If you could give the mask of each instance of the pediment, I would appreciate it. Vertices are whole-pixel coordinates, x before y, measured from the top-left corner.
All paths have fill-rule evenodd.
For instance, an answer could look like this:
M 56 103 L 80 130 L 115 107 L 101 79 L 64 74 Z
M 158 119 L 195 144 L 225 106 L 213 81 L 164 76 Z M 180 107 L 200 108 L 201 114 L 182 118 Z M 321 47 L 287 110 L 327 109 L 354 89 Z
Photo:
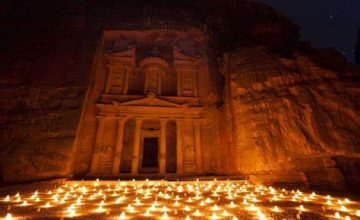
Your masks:
M 133 100 L 123 102 L 119 102 L 113 101 L 113 103 L 117 105 L 128 106 L 143 106 L 162 107 L 169 107 L 176 108 L 185 107 L 185 106 L 175 103 L 162 99 L 155 97 L 146 97 L 144 98 Z

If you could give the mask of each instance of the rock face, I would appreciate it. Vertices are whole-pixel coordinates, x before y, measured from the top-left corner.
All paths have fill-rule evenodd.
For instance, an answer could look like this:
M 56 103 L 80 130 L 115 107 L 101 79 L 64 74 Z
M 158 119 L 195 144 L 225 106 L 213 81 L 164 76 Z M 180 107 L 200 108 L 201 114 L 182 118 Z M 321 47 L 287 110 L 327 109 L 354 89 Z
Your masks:
M 358 169 L 359 143 L 358 135 L 360 131 L 357 101 L 348 96 L 352 91 L 341 79 L 341 73 L 332 71 L 315 64 L 306 54 L 298 53 L 291 58 L 270 55 L 264 47 L 244 47 L 226 55 L 226 82 L 230 93 L 224 101 L 228 100 L 232 114 L 236 134 L 233 140 L 235 165 L 238 172 L 249 175 L 255 180 L 274 182 L 302 181 L 314 187 L 330 186 L 337 187 L 344 187 L 346 183 L 355 185 L 359 183 L 359 177 L 348 172 L 344 177 L 341 172 Z
M 266 6 L 258 3 L 245 1 L 150 1 L 143 0 L 135 1 L 48 1 L 38 0 L 34 1 L 7 1 L 0 4 L 0 33 L 1 39 L 0 62 L 0 126 L 1 172 L 3 181 L 10 182 L 35 180 L 60 177 L 85 176 L 90 164 L 79 162 L 79 158 L 90 157 L 92 149 L 81 144 L 93 142 L 92 138 L 80 132 L 82 127 L 90 124 L 95 133 L 96 121 L 85 121 L 84 114 L 95 116 L 96 112 L 84 112 L 84 104 L 97 102 L 86 97 L 91 93 L 101 93 L 102 88 L 95 87 L 97 91 L 88 91 L 94 83 L 95 64 L 102 48 L 103 30 L 167 30 L 188 31 L 194 29 L 204 32 L 206 57 L 212 84 L 208 86 L 212 92 L 207 95 L 201 130 L 205 174 L 238 175 L 248 177 L 256 182 L 275 183 L 301 183 L 313 187 L 328 187 L 353 190 L 360 189 L 360 158 L 359 69 L 348 64 L 342 56 L 329 49 L 315 50 L 298 41 L 298 28 L 283 16 Z M 82 148 L 91 150 L 82 153 Z M 126 133 L 126 137 L 134 134 Z

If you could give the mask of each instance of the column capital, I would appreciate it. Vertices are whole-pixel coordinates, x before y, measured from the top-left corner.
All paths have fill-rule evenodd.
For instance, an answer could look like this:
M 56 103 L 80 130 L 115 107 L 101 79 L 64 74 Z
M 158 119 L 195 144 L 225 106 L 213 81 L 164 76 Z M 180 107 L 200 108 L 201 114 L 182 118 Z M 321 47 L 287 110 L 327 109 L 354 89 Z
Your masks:
M 104 115 L 96 115 L 96 119 L 101 120 L 107 117 Z
M 118 116 L 115 118 L 119 121 L 124 121 L 128 119 L 128 117 L 126 116 Z
M 195 118 L 194 117 L 193 122 L 195 125 L 200 125 L 200 124 L 202 120 L 202 118 Z
M 168 118 L 159 118 L 160 122 L 162 123 L 166 123 L 168 120 Z
M 137 126 L 141 126 L 142 122 L 143 122 L 143 118 L 137 117 L 134 118 L 135 122 L 136 127 Z
M 175 118 L 175 121 L 177 122 L 181 122 L 185 119 L 183 118 Z

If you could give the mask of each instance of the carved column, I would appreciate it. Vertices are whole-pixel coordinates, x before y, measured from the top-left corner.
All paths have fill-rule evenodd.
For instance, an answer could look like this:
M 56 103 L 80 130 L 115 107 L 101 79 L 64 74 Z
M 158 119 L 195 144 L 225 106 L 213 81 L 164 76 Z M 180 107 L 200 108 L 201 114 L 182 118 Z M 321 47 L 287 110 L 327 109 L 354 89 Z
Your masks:
M 179 175 L 183 174 L 183 155 L 182 133 L 182 123 L 181 119 L 177 119 L 176 121 L 177 133 L 177 143 L 176 141 L 177 147 L 176 146 L 177 155 L 177 174 Z
M 100 154 L 102 140 L 104 132 L 106 118 L 102 116 L 99 116 L 97 117 L 98 121 L 97 132 L 96 137 L 92 160 L 90 170 L 90 174 L 92 174 L 96 173 L 98 166 Z
M 196 165 L 196 172 L 199 174 L 203 173 L 202 172 L 202 152 L 201 139 L 200 120 L 198 119 L 194 119 L 194 129 L 195 141 Z
M 160 122 L 161 127 L 160 134 L 160 150 L 159 167 L 159 171 L 160 175 L 165 175 L 166 171 L 166 128 L 167 120 L 165 119 L 161 119 Z
M 140 118 L 136 118 L 135 132 L 134 139 L 133 154 L 131 170 L 131 174 L 133 175 L 137 175 L 138 173 L 139 160 L 140 148 L 140 141 L 141 133 L 142 119 Z
M 120 165 L 121 161 L 121 156 L 123 145 L 124 127 L 126 122 L 126 118 L 124 117 L 119 117 L 117 120 L 117 129 L 115 145 L 113 161 L 112 173 L 115 174 L 119 174 Z

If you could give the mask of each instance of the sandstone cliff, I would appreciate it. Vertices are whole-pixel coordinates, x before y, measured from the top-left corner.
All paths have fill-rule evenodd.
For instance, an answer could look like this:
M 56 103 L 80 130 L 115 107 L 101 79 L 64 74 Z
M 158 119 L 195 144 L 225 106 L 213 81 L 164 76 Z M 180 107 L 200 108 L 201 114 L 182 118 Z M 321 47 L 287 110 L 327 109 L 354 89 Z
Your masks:
M 336 187 L 348 185 L 355 191 L 360 181 L 358 173 L 360 149 L 359 144 L 360 125 L 359 104 L 359 71 L 344 68 L 338 72 L 312 62 L 313 55 L 301 53 L 294 53 L 292 57 L 284 57 L 270 53 L 266 48 L 257 46 L 250 46 L 241 48 L 226 55 L 227 65 L 227 76 L 230 94 L 227 98 L 231 104 L 236 131 L 235 140 L 233 140 L 235 165 L 238 172 L 249 175 L 255 180 L 266 182 L 304 182 L 309 185 L 315 187 L 331 186 Z M 345 78 L 352 74 L 353 83 L 348 83 Z

